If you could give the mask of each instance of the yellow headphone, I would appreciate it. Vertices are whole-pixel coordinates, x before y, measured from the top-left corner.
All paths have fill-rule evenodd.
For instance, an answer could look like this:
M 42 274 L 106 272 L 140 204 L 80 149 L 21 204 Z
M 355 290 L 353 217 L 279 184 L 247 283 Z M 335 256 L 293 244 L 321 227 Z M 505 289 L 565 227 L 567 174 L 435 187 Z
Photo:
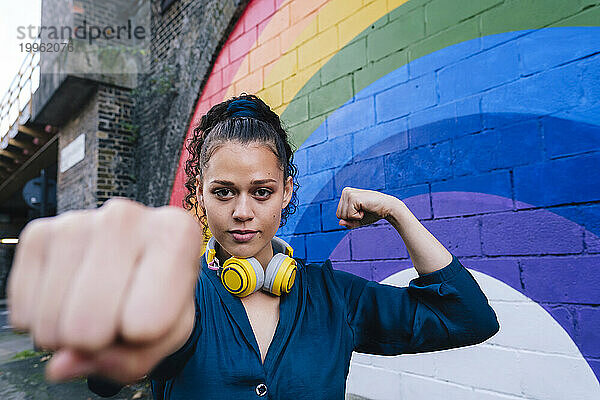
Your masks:
M 205 257 L 210 269 L 216 270 L 219 277 L 225 288 L 231 293 L 239 297 L 245 297 L 261 289 L 279 296 L 283 293 L 289 293 L 293 285 L 297 270 L 297 263 L 293 257 L 293 249 L 288 243 L 275 236 L 271 241 L 274 255 L 264 271 L 258 260 L 253 257 L 247 258 L 241 258 L 231 257 L 224 262 L 223 266 L 219 266 L 219 261 L 216 255 L 216 241 L 213 235 L 209 240 L 206 247 Z

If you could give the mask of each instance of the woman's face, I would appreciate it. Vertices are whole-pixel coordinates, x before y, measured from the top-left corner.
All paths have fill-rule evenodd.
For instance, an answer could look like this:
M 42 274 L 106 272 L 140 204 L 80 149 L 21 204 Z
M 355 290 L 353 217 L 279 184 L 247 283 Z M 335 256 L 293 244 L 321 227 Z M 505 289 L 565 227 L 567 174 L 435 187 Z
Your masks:
M 203 181 L 198 183 L 197 197 L 199 205 L 205 208 L 206 217 L 210 231 L 226 253 L 221 255 L 227 258 L 231 255 L 242 258 L 255 257 L 264 268 L 270 260 L 273 254 L 270 242 L 277 231 L 281 220 L 281 212 L 288 204 L 291 198 L 293 186 L 291 176 L 284 185 L 284 175 L 277 158 L 270 148 L 265 145 L 257 143 L 244 144 L 232 142 L 228 142 L 216 150 L 211 157 L 203 173 Z M 241 231 L 250 231 L 245 234 Z

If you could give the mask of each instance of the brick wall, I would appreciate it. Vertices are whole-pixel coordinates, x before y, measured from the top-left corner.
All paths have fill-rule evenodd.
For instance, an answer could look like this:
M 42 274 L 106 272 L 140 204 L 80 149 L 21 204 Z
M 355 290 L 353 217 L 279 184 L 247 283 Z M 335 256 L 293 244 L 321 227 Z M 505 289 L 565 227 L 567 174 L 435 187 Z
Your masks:
M 132 121 L 133 99 L 130 94 L 130 90 L 98 81 L 89 81 L 85 84 L 88 88 L 92 88 L 90 97 L 77 107 L 72 108 L 76 111 L 59 127 L 59 151 L 58 160 L 60 165 L 63 149 L 83 133 L 85 137 L 85 157 L 66 171 L 57 173 L 57 214 L 71 209 L 95 208 L 112 196 L 135 197 L 135 178 L 134 153 L 136 134 Z M 85 18 L 87 26 L 94 25 L 101 26 L 114 25 L 119 11 L 117 2 L 92 3 L 86 0 L 66 2 L 59 0 L 45 0 L 42 4 L 42 25 L 59 29 L 63 27 L 82 25 Z M 40 97 L 45 104 L 40 104 L 40 110 L 50 101 L 58 101 L 50 98 L 60 86 L 64 97 L 65 91 L 73 90 L 64 79 L 72 70 L 59 70 L 59 65 L 55 63 L 56 55 L 49 53 L 41 53 L 41 80 L 40 87 L 48 93 Z M 102 71 L 89 70 L 80 72 L 90 72 L 95 79 L 102 79 L 100 75 L 94 73 Z M 52 120 L 59 120 L 50 115 Z
M 300 207 L 278 234 L 291 242 L 297 255 L 315 263 L 331 258 L 336 267 L 376 281 L 405 286 L 414 271 L 400 237 L 386 222 L 348 232 L 340 227 L 334 213 L 344 185 L 379 190 L 401 198 L 436 237 L 470 269 L 492 302 L 502 325 L 500 333 L 480 346 L 412 356 L 382 357 L 354 354 L 347 391 L 355 396 L 377 399 L 445 398 L 468 399 L 593 399 L 599 395 L 600 343 L 596 327 L 600 321 L 598 257 L 600 238 L 600 184 L 592 172 L 600 167 L 599 70 L 600 6 L 597 1 L 524 1 L 520 0 L 458 1 L 441 0 L 379 1 L 289 1 L 251 1 L 222 48 L 196 106 L 195 122 L 211 106 L 243 91 L 257 93 L 283 117 L 298 149 L 294 155 L 300 171 Z M 185 193 L 181 166 L 177 172 L 170 203 L 179 205 Z
M 96 191 L 98 205 L 115 196 L 134 198 L 136 181 L 134 152 L 138 133 L 132 122 L 132 110 L 134 106 L 134 101 L 129 90 L 106 86 L 102 86 L 97 94 L 98 108 L 98 117 L 97 138 L 98 144 L 97 163 L 97 182 Z
M 131 116 L 133 101 L 128 89 L 120 89 L 112 86 L 100 85 L 95 93 L 78 115 L 61 127 L 59 137 L 59 165 L 62 150 L 81 134 L 85 134 L 85 158 L 62 173 L 58 172 L 57 193 L 57 214 L 71 209 L 94 208 L 101 206 L 108 198 L 116 196 L 133 198 L 135 194 L 135 172 L 134 157 L 136 134 L 132 127 Z
M 57 171 L 57 214 L 73 209 L 84 209 L 95 208 L 97 198 L 95 191 L 97 183 L 97 157 L 98 145 L 96 135 L 98 127 L 98 102 L 96 93 L 82 109 L 80 115 L 73 118 L 60 128 L 59 139 L 59 151 L 58 160 L 60 165 L 60 152 L 81 134 L 85 134 L 85 158 L 64 172 Z

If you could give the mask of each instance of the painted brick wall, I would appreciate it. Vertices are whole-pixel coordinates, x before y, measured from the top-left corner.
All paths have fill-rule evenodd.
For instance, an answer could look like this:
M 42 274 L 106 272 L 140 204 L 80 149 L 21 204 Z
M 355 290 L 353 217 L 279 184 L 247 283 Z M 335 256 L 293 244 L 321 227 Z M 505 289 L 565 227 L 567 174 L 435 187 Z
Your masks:
M 257 93 L 283 117 L 297 147 L 295 159 L 300 171 L 300 207 L 278 234 L 293 244 L 296 255 L 315 263 L 330 258 L 336 268 L 391 285 L 406 285 L 414 273 L 406 250 L 396 232 L 386 222 L 348 232 L 339 226 L 334 212 L 344 185 L 383 191 L 401 198 L 433 234 L 468 267 L 487 294 L 501 322 L 501 332 L 481 345 L 435 353 L 389 357 L 354 354 L 348 382 L 348 396 L 377 399 L 594 399 L 600 397 L 600 289 L 600 182 L 593 173 L 600 167 L 600 5 L 598 1 L 452 0 L 258 0 L 250 2 L 216 59 L 194 111 L 191 128 L 211 106 L 241 92 Z M 182 163 L 187 155 L 182 153 L 170 203 L 180 205 L 184 194 Z

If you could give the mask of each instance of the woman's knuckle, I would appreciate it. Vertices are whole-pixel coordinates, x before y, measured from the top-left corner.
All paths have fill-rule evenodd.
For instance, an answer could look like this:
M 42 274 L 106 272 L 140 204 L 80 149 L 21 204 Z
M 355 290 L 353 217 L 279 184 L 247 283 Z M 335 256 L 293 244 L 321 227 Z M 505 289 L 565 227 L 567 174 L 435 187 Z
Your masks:
M 63 213 L 53 226 L 54 235 L 65 236 L 72 236 L 76 233 L 81 231 L 86 225 L 87 220 L 89 219 L 89 212 L 85 212 L 81 210 L 71 210 Z
M 55 339 L 47 330 L 36 330 L 35 334 L 33 335 L 36 346 L 45 350 L 52 350 L 57 348 L 58 344 Z
M 19 236 L 19 243 L 26 243 L 30 241 L 34 241 L 39 239 L 45 235 L 49 228 L 53 217 L 49 218 L 38 218 L 31 221 L 26 225 Z
M 194 220 L 183 210 L 170 206 L 168 207 L 163 207 L 157 208 L 153 222 L 160 226 L 161 237 L 166 238 L 171 238 L 171 242 L 175 238 L 183 238 L 190 234 L 193 228 Z
M 202 229 L 200 223 L 193 217 L 184 211 L 185 214 L 182 214 L 181 227 L 187 237 L 191 235 L 195 235 L 201 237 L 202 235 Z
M 100 209 L 101 211 L 101 215 L 100 219 L 103 224 L 107 225 L 107 227 L 112 226 L 120 227 L 129 224 L 137 219 L 142 209 L 142 205 L 131 200 L 122 198 L 112 198 L 105 202 Z
M 120 197 L 110 198 L 100 207 L 106 211 L 111 210 L 118 210 L 121 212 L 134 210 L 139 208 L 143 205 L 135 201 L 130 199 Z

